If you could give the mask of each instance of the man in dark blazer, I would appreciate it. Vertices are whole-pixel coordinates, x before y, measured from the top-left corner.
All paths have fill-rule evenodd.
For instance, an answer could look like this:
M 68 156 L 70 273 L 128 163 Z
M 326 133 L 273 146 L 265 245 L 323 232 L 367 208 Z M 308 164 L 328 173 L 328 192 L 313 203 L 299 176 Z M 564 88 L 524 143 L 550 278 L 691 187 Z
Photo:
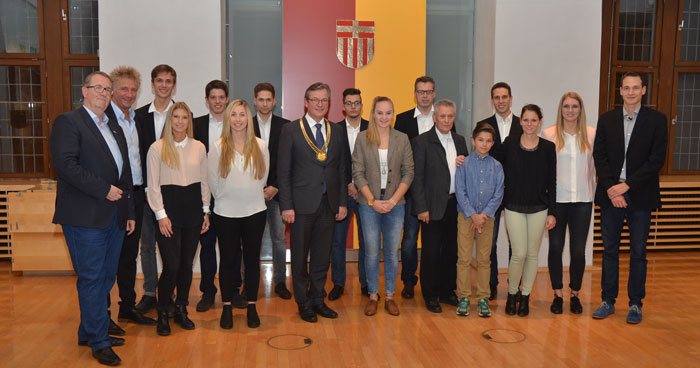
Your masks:
M 510 86 L 504 82 L 498 82 L 493 85 L 491 89 L 491 102 L 496 113 L 490 117 L 479 122 L 477 124 L 484 122 L 492 126 L 495 132 L 494 145 L 491 150 L 494 152 L 498 152 L 504 140 L 510 135 L 517 136 L 522 135 L 522 130 L 519 117 L 514 115 L 511 110 L 512 101 L 513 99 Z M 502 204 L 495 213 L 495 217 L 490 262 L 490 293 L 489 300 L 493 300 L 497 297 L 498 273 L 497 243 L 501 216 L 503 209 Z
M 356 138 L 360 132 L 367 129 L 369 122 L 361 117 L 362 105 L 361 90 L 354 88 L 349 88 L 343 91 L 343 109 L 347 118 L 337 123 L 340 128 L 345 139 L 346 171 L 346 183 L 348 190 L 347 204 L 348 214 L 344 220 L 336 223 L 331 258 L 331 280 L 334 286 L 328 295 L 328 300 L 336 300 L 343 294 L 346 278 L 346 248 L 348 227 L 353 212 L 357 221 L 359 250 L 358 255 L 358 275 L 363 295 L 368 295 L 368 289 L 364 263 L 364 242 L 357 201 L 358 189 L 352 180 L 352 155 Z
M 141 80 L 141 74 L 131 66 L 119 66 L 110 73 L 114 88 L 114 92 L 110 103 L 105 112 L 111 121 L 116 121 L 123 130 L 127 145 L 129 161 L 132 175 L 134 208 L 136 214 L 142 214 L 145 202 L 145 180 L 142 167 L 146 164 L 141 162 L 140 147 L 140 138 L 143 134 L 141 126 L 136 124 L 134 111 L 132 107 L 138 94 Z M 152 325 L 157 322 L 153 319 L 145 316 L 135 309 L 136 298 L 135 283 L 137 268 L 136 260 L 138 255 L 143 216 L 138 215 L 135 219 L 135 228 L 133 233 L 125 236 L 120 254 L 117 272 L 117 283 L 120 297 L 118 319 L 123 320 L 128 320 L 137 324 Z M 122 335 L 126 333 L 117 324 L 110 320 L 110 333 Z M 108 297 L 108 307 L 112 303 Z
M 220 80 L 212 80 L 205 87 L 205 103 L 208 107 L 209 113 L 193 119 L 193 137 L 203 143 L 207 152 L 221 136 L 225 110 L 229 100 L 227 84 Z M 217 262 L 216 247 L 217 235 L 216 228 L 212 222 L 208 231 L 200 235 L 200 264 L 201 274 L 200 289 L 202 296 L 196 307 L 197 312 L 204 312 L 208 310 L 214 305 L 217 289 L 214 283 L 217 270 Z M 241 248 L 237 247 L 234 253 L 234 267 L 239 271 L 234 273 L 234 289 L 232 304 L 237 308 L 245 308 L 247 303 L 238 291 L 242 283 L 240 270 L 241 258 Z M 210 211 L 214 208 L 214 200 L 213 195 L 210 199 Z
M 406 134 L 413 145 L 413 138 L 428 131 L 433 127 L 433 104 L 436 95 L 435 88 L 435 81 L 430 76 L 421 76 L 414 81 L 414 93 L 417 104 L 415 108 L 408 110 L 397 115 L 394 127 L 397 130 Z M 418 280 L 416 273 L 418 265 L 417 243 L 420 224 L 414 213 L 412 196 L 410 189 L 405 198 L 405 212 L 403 236 L 401 246 L 401 279 L 404 285 L 401 296 L 408 299 L 413 298 L 414 294 L 414 288 Z
M 628 284 L 629 308 L 627 323 L 640 323 L 642 319 L 642 300 L 645 296 L 646 268 L 646 247 L 651 219 L 651 211 L 661 207 L 659 183 L 659 170 L 664 166 L 668 136 L 667 118 L 659 112 L 641 105 L 642 98 L 647 91 L 640 73 L 628 72 L 622 76 L 620 90 L 624 103 L 619 107 L 602 115 L 599 119 L 594 143 L 593 154 L 598 180 L 594 201 L 601 209 L 601 230 L 604 248 L 601 285 L 602 303 L 593 314 L 593 318 L 602 319 L 613 313 L 619 287 L 619 249 L 623 224 L 626 218 L 629 229 L 630 249 L 630 262 Z
M 345 140 L 339 127 L 328 122 L 325 118 L 329 108 L 330 98 L 330 89 L 326 83 L 313 83 L 305 92 L 304 105 L 308 113 L 300 119 L 284 125 L 281 134 L 278 157 L 279 197 L 283 220 L 290 224 L 290 238 L 293 284 L 295 300 L 298 304 L 301 318 L 308 322 L 317 322 L 317 313 L 326 318 L 337 318 L 337 314 L 323 302 L 326 295 L 324 288 L 329 264 L 335 222 L 345 219 L 347 212 L 347 200 Z M 310 253 L 310 262 L 306 263 Z
M 108 336 L 110 321 L 107 311 L 107 297 L 115 281 L 121 248 L 125 233 L 133 233 L 135 225 L 135 213 L 132 195 L 132 178 L 124 133 L 116 120 L 111 120 L 104 114 L 113 91 L 110 77 L 105 72 L 93 72 L 86 77 L 82 87 L 83 106 L 77 110 L 59 115 L 54 122 L 49 142 L 54 167 L 58 176 L 55 211 L 52 223 L 61 224 L 74 269 L 78 277 L 77 284 L 81 320 L 78 330 L 78 344 L 92 347 L 94 357 L 102 364 L 116 365 L 122 362 L 112 349 L 112 345 L 122 345 L 125 340 Z
M 176 84 L 177 75 L 174 69 L 168 65 L 160 64 L 153 68 L 151 72 L 151 85 L 155 95 L 154 101 L 136 110 L 135 119 L 138 125 L 142 126 L 142 134 L 140 144 L 141 158 L 144 182 L 147 182 L 146 154 L 151 145 L 161 137 L 168 110 L 173 103 L 172 97 Z M 145 313 L 156 306 L 156 290 L 158 278 L 155 238 L 156 221 L 155 216 L 149 205 L 144 205 L 143 222 L 141 233 L 141 247 L 140 251 L 142 272 L 144 277 L 143 287 L 144 294 L 141 300 L 135 307 L 140 313 Z
M 415 175 L 411 189 L 414 211 L 420 221 L 422 230 L 421 236 L 422 246 L 420 277 L 423 296 L 428 310 L 435 313 L 442 312 L 439 302 L 457 306 L 458 301 L 455 293 L 457 268 L 457 206 L 454 181 L 458 157 L 462 161 L 468 153 L 465 138 L 452 131 L 456 115 L 456 104 L 449 100 L 441 100 L 436 103 L 433 118 L 435 126 L 430 130 L 414 139 L 413 146 Z

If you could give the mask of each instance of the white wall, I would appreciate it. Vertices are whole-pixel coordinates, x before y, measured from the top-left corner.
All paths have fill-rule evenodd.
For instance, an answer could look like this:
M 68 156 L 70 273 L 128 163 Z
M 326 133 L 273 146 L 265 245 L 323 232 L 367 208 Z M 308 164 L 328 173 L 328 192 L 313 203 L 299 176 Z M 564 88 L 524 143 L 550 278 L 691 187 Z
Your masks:
M 142 75 L 142 87 L 136 104 L 137 108 L 152 101 L 153 97 L 150 81 L 150 72 L 157 64 L 168 64 L 177 71 L 177 87 L 174 97 L 175 101 L 185 101 L 197 116 L 208 112 L 204 103 L 204 87 L 211 79 L 223 79 L 222 58 L 225 50 L 222 46 L 223 28 L 221 19 L 222 9 L 221 0 L 200 0 L 195 2 L 187 0 L 121 0 L 117 1 L 101 1 L 99 5 L 100 69 L 108 73 L 117 65 L 129 65 L 135 67 Z

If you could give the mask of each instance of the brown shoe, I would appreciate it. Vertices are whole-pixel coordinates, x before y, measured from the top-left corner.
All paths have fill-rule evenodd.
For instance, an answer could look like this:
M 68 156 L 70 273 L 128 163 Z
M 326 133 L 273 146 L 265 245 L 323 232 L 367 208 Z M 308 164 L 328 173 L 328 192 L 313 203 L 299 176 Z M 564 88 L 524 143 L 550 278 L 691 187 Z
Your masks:
M 394 300 L 392 299 L 386 299 L 385 304 L 385 309 L 390 315 L 397 316 L 400 314 L 399 309 Z
M 364 313 L 368 316 L 372 316 L 376 314 L 377 310 L 378 302 L 377 300 L 369 299 L 368 304 L 366 305 Z

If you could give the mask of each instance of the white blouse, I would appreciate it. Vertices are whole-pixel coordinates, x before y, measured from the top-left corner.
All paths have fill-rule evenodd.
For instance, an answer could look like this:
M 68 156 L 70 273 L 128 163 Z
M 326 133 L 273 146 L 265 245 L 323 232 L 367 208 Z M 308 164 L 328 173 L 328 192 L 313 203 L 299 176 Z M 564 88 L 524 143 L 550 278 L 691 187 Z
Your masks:
M 252 164 L 244 172 L 244 156 L 235 152 L 234 161 L 227 178 L 222 178 L 219 172 L 219 161 L 221 153 L 221 139 L 218 139 L 210 151 L 208 157 L 208 181 L 211 192 L 215 200 L 213 212 L 221 216 L 232 218 L 238 218 L 250 216 L 266 209 L 263 189 L 266 185 L 269 169 L 269 152 L 264 140 L 260 138 L 255 138 L 264 156 L 266 171 L 264 176 L 260 179 L 255 179 L 252 174 Z
M 380 185 L 381 189 L 386 189 L 388 178 L 388 149 L 378 149 L 378 152 L 380 164 Z
M 564 142 L 564 147 L 559 151 L 557 151 L 557 167 L 556 200 L 559 203 L 592 202 L 594 198 L 595 185 L 594 187 L 595 169 L 592 154 L 592 150 L 595 134 L 595 129 L 587 125 L 587 136 L 591 149 L 583 154 L 577 144 L 578 136 L 563 132 Z M 556 143 L 556 125 L 543 130 L 542 137 Z

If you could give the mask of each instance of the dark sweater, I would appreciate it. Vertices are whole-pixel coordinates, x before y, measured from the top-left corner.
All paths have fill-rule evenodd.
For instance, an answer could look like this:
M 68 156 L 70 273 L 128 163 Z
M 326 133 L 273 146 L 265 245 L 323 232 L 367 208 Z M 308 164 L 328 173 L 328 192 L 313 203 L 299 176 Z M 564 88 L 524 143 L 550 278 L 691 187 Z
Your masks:
M 525 150 L 520 143 L 520 136 L 509 136 L 503 143 L 502 147 L 494 152 L 494 157 L 502 161 L 505 177 L 505 183 L 504 204 L 506 209 L 522 213 L 533 213 L 548 209 L 548 215 L 555 215 L 556 189 L 556 155 L 554 143 L 540 137 L 537 147 L 532 150 Z

